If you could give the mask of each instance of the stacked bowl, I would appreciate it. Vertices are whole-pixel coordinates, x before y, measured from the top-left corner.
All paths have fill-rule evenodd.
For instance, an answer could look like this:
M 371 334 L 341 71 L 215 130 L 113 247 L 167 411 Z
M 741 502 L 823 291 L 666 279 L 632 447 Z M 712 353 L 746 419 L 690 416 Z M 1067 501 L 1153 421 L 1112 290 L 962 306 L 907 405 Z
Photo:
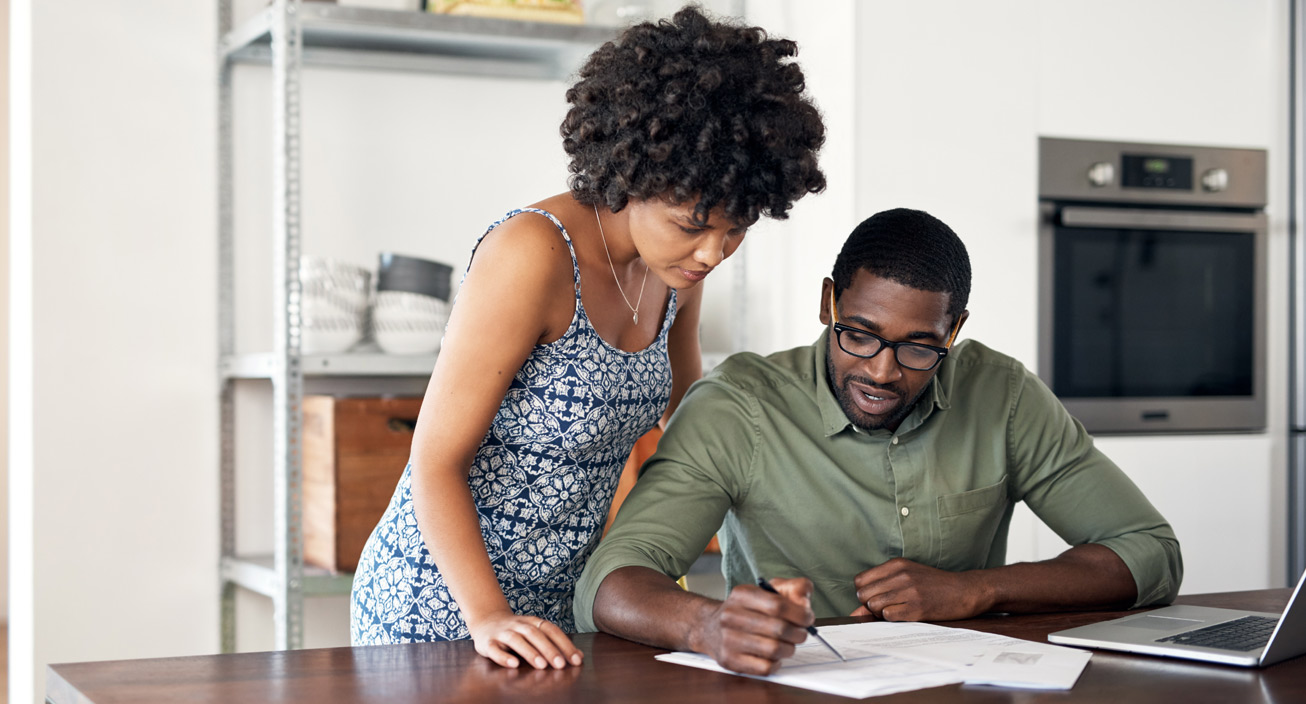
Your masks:
M 372 328 L 375 341 L 383 351 L 393 354 L 429 354 L 438 351 L 450 310 L 449 302 L 452 267 L 442 263 L 390 253 L 381 253 L 379 262 L 376 295 L 372 310 Z
M 301 351 L 306 354 L 328 354 L 342 352 L 359 342 L 367 329 L 366 322 L 371 279 L 371 272 L 365 268 L 323 257 L 303 256 L 300 261 L 300 277 L 302 289 L 302 330 Z

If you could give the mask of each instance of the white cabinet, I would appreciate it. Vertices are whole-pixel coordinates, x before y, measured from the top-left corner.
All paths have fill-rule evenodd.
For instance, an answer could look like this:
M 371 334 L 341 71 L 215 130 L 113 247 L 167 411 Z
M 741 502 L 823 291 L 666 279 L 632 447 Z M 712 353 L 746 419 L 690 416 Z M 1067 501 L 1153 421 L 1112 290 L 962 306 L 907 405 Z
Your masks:
M 1284 484 L 1281 472 L 1272 468 L 1284 466 L 1273 457 L 1274 442 L 1265 434 L 1228 434 L 1222 435 L 1138 436 L 1112 436 L 1096 438 L 1095 444 L 1123 470 L 1174 528 L 1182 552 L 1185 576 L 1180 592 L 1187 594 L 1263 589 L 1283 585 L 1284 576 L 1276 572 L 1276 556 L 1284 553 L 1282 518 L 1286 500 L 1277 488 Z M 1008 548 L 1008 562 L 1050 559 L 1068 548 L 1066 544 L 1021 504 L 1013 517 Z

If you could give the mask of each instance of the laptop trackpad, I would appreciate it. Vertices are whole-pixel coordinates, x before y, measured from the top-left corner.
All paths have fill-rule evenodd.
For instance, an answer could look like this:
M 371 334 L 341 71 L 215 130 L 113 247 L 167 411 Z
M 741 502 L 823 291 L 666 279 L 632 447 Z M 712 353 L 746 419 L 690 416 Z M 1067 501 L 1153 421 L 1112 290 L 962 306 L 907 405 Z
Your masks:
M 1145 616 L 1120 622 L 1115 625 L 1137 628 L 1156 630 L 1172 630 L 1189 627 L 1206 623 L 1201 620 L 1154 616 Z

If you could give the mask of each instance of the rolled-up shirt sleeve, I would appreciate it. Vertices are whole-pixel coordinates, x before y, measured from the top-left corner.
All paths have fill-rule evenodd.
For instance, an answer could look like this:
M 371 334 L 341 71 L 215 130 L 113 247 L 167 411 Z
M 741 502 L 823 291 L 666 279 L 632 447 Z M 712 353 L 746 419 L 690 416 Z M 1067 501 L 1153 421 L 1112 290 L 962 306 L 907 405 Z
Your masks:
M 1122 470 L 1094 446 L 1092 436 L 1069 414 L 1042 381 L 1028 372 L 1015 380 L 1017 397 L 1009 424 L 1009 450 L 1014 461 L 1015 499 L 1024 500 L 1034 513 L 1070 545 L 1097 544 L 1113 550 L 1129 568 L 1138 590 L 1134 607 L 1172 601 L 1177 594 L 1184 574 L 1180 547 L 1172 527 Z
M 641 566 L 656 570 L 674 579 L 684 575 L 720 527 L 730 507 L 747 493 L 747 466 L 757 448 L 756 401 L 718 378 L 708 377 L 692 386 L 675 412 L 652 457 L 643 466 L 635 486 L 622 504 L 612 528 L 591 556 L 575 589 L 574 610 L 578 632 L 594 631 L 593 606 L 599 586 L 610 573 L 622 567 Z

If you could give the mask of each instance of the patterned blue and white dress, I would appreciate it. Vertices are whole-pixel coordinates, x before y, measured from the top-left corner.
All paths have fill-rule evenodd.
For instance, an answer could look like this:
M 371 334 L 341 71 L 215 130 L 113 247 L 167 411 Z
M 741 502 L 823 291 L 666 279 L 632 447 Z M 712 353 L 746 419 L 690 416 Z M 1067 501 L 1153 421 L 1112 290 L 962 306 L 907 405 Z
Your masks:
M 637 439 L 654 426 L 669 402 L 672 378 L 666 340 L 677 309 L 674 289 L 669 298 L 664 322 L 656 339 L 644 350 L 632 354 L 610 346 L 595 332 L 581 302 L 580 273 L 571 239 L 557 218 L 542 209 L 513 210 L 485 231 L 522 212 L 534 212 L 549 218 L 559 230 L 571 253 L 575 286 L 575 313 L 566 334 L 554 342 L 536 346 L 516 375 L 470 467 L 469 482 L 489 557 L 510 607 L 517 614 L 544 617 L 568 632 L 574 631 L 572 604 L 575 581 L 599 541 L 623 466 Z M 388 508 L 365 545 L 353 583 L 351 603 L 351 642 L 358 645 L 465 639 L 470 633 L 422 537 L 413 509 L 410 463 L 401 476 Z

